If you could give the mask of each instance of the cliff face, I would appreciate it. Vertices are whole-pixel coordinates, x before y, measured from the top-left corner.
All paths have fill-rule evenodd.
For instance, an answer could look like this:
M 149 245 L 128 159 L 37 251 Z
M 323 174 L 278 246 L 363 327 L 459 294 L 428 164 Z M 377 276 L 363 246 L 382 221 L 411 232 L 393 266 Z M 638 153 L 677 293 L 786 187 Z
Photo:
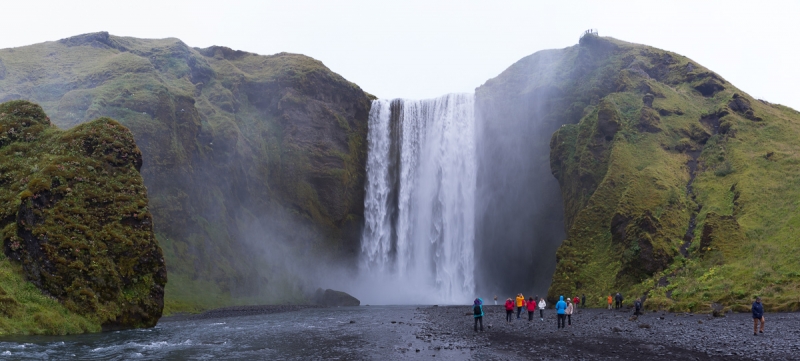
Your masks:
M 69 128 L 100 116 L 110 116 L 130 129 L 143 154 L 142 176 L 148 189 L 157 235 L 165 253 L 171 281 L 167 288 L 167 311 L 192 310 L 244 302 L 300 301 L 305 291 L 295 286 L 297 275 L 288 264 L 324 254 L 325 259 L 355 258 L 363 210 L 364 164 L 366 157 L 366 127 L 370 101 L 366 93 L 312 58 L 291 54 L 264 56 L 218 47 L 192 49 L 177 39 L 147 40 L 111 36 L 104 32 L 30 46 L 0 51 L 5 73 L 0 79 L 0 100 L 24 98 L 40 103 L 59 127 Z
M 505 108 L 535 106 L 542 110 L 516 117 L 556 128 L 550 141 L 550 167 L 559 184 L 563 201 L 566 238 L 557 251 L 557 263 L 547 297 L 586 295 L 590 305 L 601 306 L 609 293 L 622 292 L 628 301 L 644 295 L 647 307 L 686 311 L 710 311 L 714 302 L 733 309 L 746 310 L 755 295 L 762 295 L 769 310 L 796 310 L 799 280 L 792 265 L 796 263 L 796 243 L 791 236 L 795 223 L 796 178 L 800 175 L 797 152 L 800 115 L 797 111 L 750 97 L 713 72 L 680 55 L 645 46 L 588 35 L 578 45 L 562 50 L 541 52 L 524 59 L 480 89 L 491 90 L 484 97 L 519 99 Z M 528 156 L 532 164 L 540 164 L 536 154 Z
M 17 333 L 44 333 L 59 334 L 110 329 L 154 326 L 163 313 L 166 270 L 161 250 L 155 239 L 151 214 L 148 209 L 147 194 L 139 172 L 143 160 L 130 132 L 114 120 L 101 118 L 64 132 L 55 128 L 39 106 L 25 101 L 14 101 L 0 104 L 0 233 L 5 258 L 0 261 L 0 270 L 3 274 L 0 290 L 0 308 L 7 318 L 0 325 L 0 334 Z M 30 284 L 61 303 L 56 303 L 27 289 Z M 30 283 L 22 282 L 20 274 Z

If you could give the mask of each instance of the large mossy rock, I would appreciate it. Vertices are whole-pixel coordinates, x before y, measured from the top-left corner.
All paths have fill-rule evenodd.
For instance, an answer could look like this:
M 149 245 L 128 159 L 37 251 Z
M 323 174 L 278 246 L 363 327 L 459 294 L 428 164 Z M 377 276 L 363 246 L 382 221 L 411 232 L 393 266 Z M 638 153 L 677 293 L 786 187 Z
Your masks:
M 564 49 L 543 51 L 523 59 L 478 90 L 478 102 L 488 114 L 498 113 L 532 123 L 543 123 L 555 131 L 550 140 L 550 167 L 562 190 L 566 237 L 556 253 L 557 263 L 547 298 L 586 294 L 589 305 L 602 306 L 606 295 L 620 291 L 631 301 L 640 296 L 648 297 L 645 306 L 680 311 L 710 311 L 714 302 L 730 309 L 746 310 L 754 295 L 761 295 L 769 310 L 797 310 L 800 285 L 796 233 L 800 170 L 800 112 L 750 97 L 713 72 L 680 55 L 646 46 L 588 35 L 578 45 Z M 528 154 L 531 164 L 539 164 L 539 154 Z M 537 110 L 511 112 L 512 108 Z
M 163 313 L 166 270 L 163 256 L 153 231 L 153 218 L 148 208 L 147 192 L 139 171 L 143 159 L 129 130 L 114 120 L 103 118 L 82 124 L 67 131 L 56 129 L 39 106 L 25 101 L 11 101 L 0 105 L 0 236 L 4 255 L 14 262 L 0 262 L 0 268 L 5 268 L 5 276 L 13 277 L 13 264 L 20 265 L 26 280 L 36 286 L 41 292 L 58 300 L 66 309 L 108 329 L 154 326 Z M 10 305 L 16 306 L 32 302 L 23 292 L 14 292 L 4 302 L 3 312 L 10 318 L 25 317 L 26 312 L 8 311 Z M 59 333 L 58 320 L 39 329 L 45 333 Z M 2 331 L 9 333 L 40 331 L 8 328 Z M 17 291 L 23 285 L 12 286 Z
M 166 311 L 192 311 L 240 303 L 301 302 L 311 285 L 302 290 L 303 279 L 316 279 L 292 270 L 298 262 L 318 263 L 344 259 L 352 262 L 358 250 L 363 208 L 367 124 L 370 102 L 368 94 L 310 57 L 286 53 L 264 56 L 217 46 L 204 49 L 192 48 L 177 39 L 147 40 L 98 33 L 0 51 L 6 75 L 0 78 L 0 100 L 29 99 L 42 105 L 57 126 L 67 129 L 99 117 L 112 117 L 130 129 L 142 153 L 143 163 L 141 171 L 149 196 L 157 236 L 164 251 L 171 280 L 166 289 Z

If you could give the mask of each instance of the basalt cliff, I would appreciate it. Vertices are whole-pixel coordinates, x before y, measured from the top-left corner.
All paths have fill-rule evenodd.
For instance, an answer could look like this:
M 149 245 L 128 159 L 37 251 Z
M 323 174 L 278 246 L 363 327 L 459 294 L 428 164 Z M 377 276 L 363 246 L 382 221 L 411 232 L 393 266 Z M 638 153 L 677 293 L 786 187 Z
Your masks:
M 317 286 L 303 283 L 311 277 L 300 273 L 314 268 L 305 261 L 355 263 L 363 208 L 367 121 L 371 96 L 315 60 L 302 55 L 282 53 L 267 57 L 222 47 L 192 48 L 177 39 L 147 40 L 95 33 L 24 47 L 0 50 L 0 101 L 24 99 L 40 104 L 59 128 L 72 129 L 98 117 L 111 117 L 130 130 L 141 152 L 141 174 L 147 189 L 156 237 L 164 252 L 170 281 L 166 287 L 166 312 L 193 311 L 227 305 L 249 303 L 304 302 Z
M 557 260 L 547 298 L 586 295 L 590 306 L 603 306 L 609 293 L 621 292 L 628 303 L 642 296 L 648 308 L 678 311 L 748 310 L 754 296 L 761 295 L 768 310 L 799 310 L 798 243 L 796 239 L 798 188 L 794 185 L 800 178 L 800 141 L 800 112 L 751 97 L 718 74 L 679 54 L 587 33 L 575 47 L 539 52 L 523 59 L 477 90 L 478 103 L 487 116 L 535 123 L 544 134 L 528 133 L 529 149 L 538 147 L 549 160 L 530 154 L 531 172 L 551 171 L 559 183 L 561 196 L 541 197 L 541 204 L 555 211 L 563 210 L 566 237 L 554 256 Z M 533 223 L 528 231 L 535 234 L 540 227 Z M 550 139 L 546 144 L 539 140 L 543 135 Z

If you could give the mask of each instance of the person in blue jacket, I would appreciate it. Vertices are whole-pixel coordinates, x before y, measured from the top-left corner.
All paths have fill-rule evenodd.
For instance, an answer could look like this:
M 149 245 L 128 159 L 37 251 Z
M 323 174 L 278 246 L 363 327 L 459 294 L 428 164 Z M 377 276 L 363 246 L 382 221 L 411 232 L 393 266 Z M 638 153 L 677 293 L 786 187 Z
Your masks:
M 565 328 L 566 313 L 567 305 L 564 299 L 563 295 L 562 295 L 557 303 L 556 302 L 555 308 L 557 312 L 558 322 L 558 328 Z
M 478 324 L 480 321 L 480 331 L 483 332 L 484 330 L 482 321 L 484 314 L 482 307 L 483 302 L 481 298 L 476 298 L 474 302 L 473 311 L 475 323 L 474 324 L 474 329 L 476 333 L 478 330 Z
M 756 297 L 755 301 L 752 305 L 751 309 L 752 315 L 754 322 L 754 335 L 757 336 L 759 332 L 763 334 L 765 321 L 764 318 L 764 312 L 763 305 L 760 297 Z M 760 321 L 760 332 L 758 326 Z

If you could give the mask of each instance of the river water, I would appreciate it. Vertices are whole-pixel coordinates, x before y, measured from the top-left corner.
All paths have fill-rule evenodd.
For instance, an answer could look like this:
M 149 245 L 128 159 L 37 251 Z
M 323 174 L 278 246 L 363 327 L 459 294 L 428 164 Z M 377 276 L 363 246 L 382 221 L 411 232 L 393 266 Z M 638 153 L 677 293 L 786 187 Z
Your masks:
M 465 359 L 469 351 L 430 350 L 430 344 L 418 339 L 415 334 L 426 321 L 414 306 L 362 306 L 341 308 L 320 308 L 266 315 L 171 321 L 165 318 L 155 328 L 70 336 L 32 336 L 0 338 L 0 359 L 31 360 L 61 360 L 192 359 L 196 360 L 217 359 L 242 360 L 246 359 L 291 360 L 370 360 L 393 359 L 432 359 L 433 354 L 445 359 Z

